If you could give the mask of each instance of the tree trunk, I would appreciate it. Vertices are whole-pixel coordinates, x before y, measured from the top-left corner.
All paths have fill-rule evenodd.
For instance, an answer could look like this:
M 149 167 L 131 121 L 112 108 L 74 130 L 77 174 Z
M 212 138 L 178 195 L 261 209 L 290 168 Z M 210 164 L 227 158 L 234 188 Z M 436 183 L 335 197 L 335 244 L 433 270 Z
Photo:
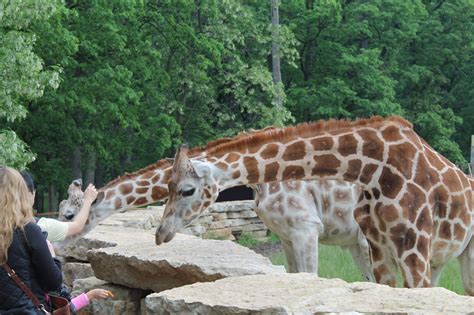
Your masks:
M 95 177 L 95 183 L 98 188 L 105 186 L 104 185 L 104 167 L 102 163 L 98 163 L 96 168 Z
M 75 179 L 82 178 L 81 163 L 81 149 L 80 145 L 76 145 L 73 151 L 72 161 L 73 179 Z
M 94 183 L 95 178 L 96 160 L 96 153 L 93 151 L 89 151 L 87 157 L 87 164 L 85 172 L 84 180 L 83 182 L 84 188 L 87 187 L 90 183 Z
M 57 211 L 58 209 L 58 203 L 56 193 L 56 189 L 54 184 L 50 183 L 48 186 L 48 210 L 51 212 Z
M 44 193 L 43 189 L 37 189 L 36 191 L 34 208 L 39 212 L 39 213 L 44 212 Z
M 271 9 L 272 31 L 272 66 L 273 80 L 275 85 L 281 85 L 282 83 L 280 61 L 280 47 L 279 24 L 279 9 L 278 11 L 279 0 L 271 0 Z M 282 102 L 281 91 L 278 91 L 276 96 L 274 97 L 274 101 L 277 107 L 282 107 Z

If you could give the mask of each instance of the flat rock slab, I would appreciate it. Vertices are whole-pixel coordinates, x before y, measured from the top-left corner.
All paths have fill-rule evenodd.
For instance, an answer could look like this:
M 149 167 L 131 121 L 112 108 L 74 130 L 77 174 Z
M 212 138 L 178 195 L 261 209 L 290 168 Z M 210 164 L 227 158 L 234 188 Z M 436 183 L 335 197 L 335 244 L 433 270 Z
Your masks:
M 97 248 L 87 252 L 87 256 L 96 277 L 105 281 L 130 287 L 159 292 L 164 290 L 197 282 L 213 281 L 228 277 L 261 274 L 285 274 L 283 266 L 273 266 L 269 259 L 231 241 L 205 240 L 192 236 L 181 234 L 177 234 L 172 241 L 159 246 L 155 245 L 154 230 L 141 230 L 132 228 L 103 225 L 99 225 L 81 240 L 82 246 L 89 248 Z
M 165 291 L 147 296 L 146 301 L 147 314 L 315 314 L 341 313 L 350 314 L 467 314 L 474 312 L 474 297 L 461 296 L 443 288 L 406 289 L 402 288 L 394 288 L 373 283 L 348 283 L 339 279 L 324 279 L 307 273 L 297 274 L 257 275 L 229 278 L 210 283 L 198 283 Z

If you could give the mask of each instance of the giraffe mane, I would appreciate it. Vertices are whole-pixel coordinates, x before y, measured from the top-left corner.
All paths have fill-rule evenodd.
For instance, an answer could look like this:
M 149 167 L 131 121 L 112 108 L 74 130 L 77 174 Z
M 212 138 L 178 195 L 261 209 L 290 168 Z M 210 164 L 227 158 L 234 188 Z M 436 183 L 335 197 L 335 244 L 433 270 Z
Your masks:
M 343 119 L 320 120 L 315 122 L 303 123 L 285 128 L 278 128 L 272 127 L 264 129 L 260 131 L 241 134 L 231 139 L 230 138 L 222 139 L 213 142 L 209 142 L 204 148 L 207 154 L 216 155 L 223 152 L 236 151 L 240 151 L 247 148 L 250 148 L 260 143 L 270 140 L 278 140 L 283 142 L 296 136 L 305 137 L 325 132 L 357 127 L 372 126 L 379 126 L 386 123 L 391 122 L 401 126 L 412 129 L 414 127 L 410 122 L 399 116 L 391 116 L 387 117 L 375 116 L 373 117 L 354 120 Z

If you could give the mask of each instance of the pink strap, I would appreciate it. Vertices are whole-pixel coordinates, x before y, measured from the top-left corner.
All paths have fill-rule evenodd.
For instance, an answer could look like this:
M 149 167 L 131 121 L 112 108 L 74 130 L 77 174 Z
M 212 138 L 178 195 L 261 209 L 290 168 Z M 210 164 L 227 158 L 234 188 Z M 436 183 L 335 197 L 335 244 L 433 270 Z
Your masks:
M 82 293 L 82 294 L 72 299 L 71 302 L 74 306 L 76 311 L 78 311 L 83 308 L 89 304 L 89 299 L 85 293 Z

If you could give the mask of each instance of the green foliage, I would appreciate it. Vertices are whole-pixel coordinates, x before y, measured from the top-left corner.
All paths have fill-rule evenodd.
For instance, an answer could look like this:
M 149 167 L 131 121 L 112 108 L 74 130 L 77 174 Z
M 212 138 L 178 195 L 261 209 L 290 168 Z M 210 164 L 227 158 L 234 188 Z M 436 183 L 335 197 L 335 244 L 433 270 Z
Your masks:
M 29 151 L 26 144 L 20 139 L 18 137 L 14 131 L 8 130 L 0 130 L 0 165 L 13 167 L 20 170 L 24 169 L 27 164 L 31 163 L 35 159 L 35 155 Z
M 250 248 L 258 246 L 261 242 L 253 237 L 253 235 L 249 233 L 243 232 L 239 237 L 238 236 L 237 243 L 243 246 Z

